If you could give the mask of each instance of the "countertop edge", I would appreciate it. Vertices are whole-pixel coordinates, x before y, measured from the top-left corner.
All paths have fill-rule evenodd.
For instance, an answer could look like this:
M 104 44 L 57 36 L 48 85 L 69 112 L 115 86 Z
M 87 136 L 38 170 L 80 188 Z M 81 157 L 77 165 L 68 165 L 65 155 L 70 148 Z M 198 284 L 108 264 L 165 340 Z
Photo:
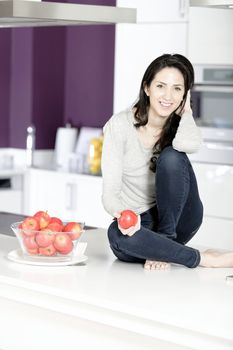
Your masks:
M 59 293 L 58 289 L 45 287 L 40 284 L 24 282 L 19 283 L 19 281 L 5 276 L 0 276 L 0 297 L 10 300 L 29 305 L 64 314 L 70 316 L 92 321 L 142 335 L 166 341 L 188 347 L 195 344 L 197 349 L 204 349 L 208 343 L 212 350 L 220 350 L 231 349 L 233 345 L 233 338 L 226 334 L 218 335 L 211 333 L 202 332 L 196 329 L 173 324 L 160 319 L 159 315 L 153 319 L 149 318 L 148 315 L 143 315 L 142 310 L 123 310 L 120 306 L 120 304 L 108 303 L 104 300 L 97 299 L 95 300 L 81 295 L 74 297 L 66 293 Z

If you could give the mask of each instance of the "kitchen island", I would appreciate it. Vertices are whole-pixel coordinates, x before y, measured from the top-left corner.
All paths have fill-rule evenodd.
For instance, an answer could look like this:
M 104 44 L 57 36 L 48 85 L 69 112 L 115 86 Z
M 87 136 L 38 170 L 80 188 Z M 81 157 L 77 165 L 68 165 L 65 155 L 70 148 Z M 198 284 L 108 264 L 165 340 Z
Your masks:
M 0 349 L 66 349 L 72 344 L 73 349 L 130 349 L 188 350 L 193 349 L 210 350 L 229 350 L 233 348 L 233 285 L 227 284 L 225 279 L 227 275 L 233 274 L 233 269 L 214 269 L 202 268 L 190 269 L 174 264 L 169 271 L 145 271 L 140 264 L 123 263 L 115 259 L 109 247 L 105 229 L 92 229 L 86 231 L 82 238 L 88 244 L 85 254 L 89 257 L 86 262 L 78 265 L 59 267 L 32 266 L 15 263 L 7 259 L 7 253 L 19 247 L 16 238 L 0 233 Z

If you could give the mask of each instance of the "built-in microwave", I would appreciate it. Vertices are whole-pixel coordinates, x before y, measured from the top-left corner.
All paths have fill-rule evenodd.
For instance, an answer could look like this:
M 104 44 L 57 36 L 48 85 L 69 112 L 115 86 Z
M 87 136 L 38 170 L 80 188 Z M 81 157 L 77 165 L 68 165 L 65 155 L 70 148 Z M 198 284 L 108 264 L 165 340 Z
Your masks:
M 207 65 L 194 65 L 195 75 L 195 83 L 191 93 L 193 113 L 198 125 L 205 127 L 218 128 L 229 128 L 233 129 L 233 66 Z

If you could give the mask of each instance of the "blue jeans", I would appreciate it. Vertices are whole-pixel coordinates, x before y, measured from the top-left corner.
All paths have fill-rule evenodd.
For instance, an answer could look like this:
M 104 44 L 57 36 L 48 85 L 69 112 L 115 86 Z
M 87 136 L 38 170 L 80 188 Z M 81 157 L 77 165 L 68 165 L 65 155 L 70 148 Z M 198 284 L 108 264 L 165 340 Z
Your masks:
M 200 259 L 200 254 L 198 250 L 185 245 L 195 234 L 198 230 L 202 222 L 203 214 L 203 207 L 200 199 L 195 175 L 186 153 L 176 151 L 170 145 L 162 151 L 158 159 L 155 177 L 156 194 L 157 204 L 149 210 L 141 214 L 141 228 L 132 237 L 123 235 L 118 228 L 117 221 L 113 221 L 108 230 L 108 237 L 111 249 L 117 258 L 123 261 L 144 263 L 147 259 L 181 264 L 188 267 L 193 268 L 199 265 Z

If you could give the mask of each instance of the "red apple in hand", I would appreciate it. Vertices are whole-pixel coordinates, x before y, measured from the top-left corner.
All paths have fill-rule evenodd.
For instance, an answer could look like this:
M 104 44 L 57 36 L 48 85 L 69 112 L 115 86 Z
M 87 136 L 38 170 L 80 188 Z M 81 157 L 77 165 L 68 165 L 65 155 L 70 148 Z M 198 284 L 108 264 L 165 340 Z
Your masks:
M 121 215 L 119 219 L 118 217 L 118 223 L 121 228 L 126 229 L 130 228 L 131 227 L 136 225 L 138 220 L 136 213 L 131 210 L 125 210 L 121 212 Z
M 35 232 L 32 231 L 38 231 L 40 228 L 40 226 L 38 218 L 29 216 L 31 217 L 29 217 L 25 218 L 21 225 L 21 229 L 23 230 L 24 235 L 28 236 L 32 236 L 35 235 Z
M 67 233 L 57 233 L 54 242 L 54 246 L 58 252 L 59 251 L 62 254 L 67 254 L 71 252 L 73 248 L 73 243 L 71 239 Z
M 51 245 L 54 242 L 55 238 L 55 234 L 50 229 L 46 228 L 41 230 L 36 234 L 36 235 L 35 239 L 37 243 L 40 247 L 47 247 Z
M 73 233 L 68 235 L 70 236 L 72 240 L 76 240 L 77 239 L 81 236 L 82 230 L 82 228 L 80 224 L 76 222 L 70 222 L 66 224 L 63 229 L 63 232 L 71 232 Z
M 34 214 L 34 217 L 39 219 L 40 229 L 42 229 L 48 226 L 48 225 L 50 221 L 50 217 L 48 213 L 43 211 L 38 211 L 38 212 Z

